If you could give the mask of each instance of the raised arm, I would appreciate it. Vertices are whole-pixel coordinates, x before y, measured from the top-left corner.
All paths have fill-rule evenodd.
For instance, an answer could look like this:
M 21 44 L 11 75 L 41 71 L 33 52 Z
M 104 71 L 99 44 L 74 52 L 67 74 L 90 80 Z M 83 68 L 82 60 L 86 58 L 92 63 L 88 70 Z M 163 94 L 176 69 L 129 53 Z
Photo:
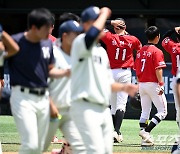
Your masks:
M 19 46 L 17 44 L 7 32 L 3 31 L 2 32 L 2 41 L 5 47 L 5 52 L 6 50 L 7 54 L 5 57 L 9 57 L 15 55 L 19 50 Z
M 104 7 L 100 9 L 100 13 L 98 17 L 94 22 L 90 29 L 87 32 L 85 37 L 85 41 L 87 49 L 89 49 L 95 40 L 99 40 L 100 39 L 99 36 L 105 25 L 106 20 L 108 19 L 111 14 L 111 10 L 109 8 L 105 7 Z

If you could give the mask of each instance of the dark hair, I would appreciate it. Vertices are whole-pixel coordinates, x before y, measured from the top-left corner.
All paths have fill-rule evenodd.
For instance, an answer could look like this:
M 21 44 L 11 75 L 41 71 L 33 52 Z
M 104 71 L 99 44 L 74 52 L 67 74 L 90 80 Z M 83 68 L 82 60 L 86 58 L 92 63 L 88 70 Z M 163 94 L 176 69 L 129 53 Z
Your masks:
M 123 21 L 123 24 L 120 26 L 116 26 L 121 29 L 125 29 L 126 25 L 125 20 L 122 18 L 117 18 L 114 20 L 118 20 Z
M 27 24 L 29 30 L 32 26 L 33 25 L 35 25 L 38 29 L 43 26 L 46 25 L 51 25 L 52 16 L 51 12 L 47 9 L 43 8 L 37 8 L 39 9 L 35 9 L 31 11 L 28 15 L 28 19 Z
M 59 25 L 60 25 L 64 22 L 70 20 L 74 20 L 78 22 L 80 22 L 80 17 L 75 14 L 70 12 L 65 12 L 67 13 L 62 13 L 64 14 L 60 15 L 59 20 Z
M 117 18 L 114 20 L 122 20 L 125 24 L 125 20 L 122 18 Z
M 154 40 L 156 36 L 159 36 L 160 32 L 158 28 L 155 26 L 151 26 L 145 30 L 145 33 L 148 40 Z
M 178 42 L 180 42 L 180 29 L 177 34 L 177 31 L 175 34 Z
M 55 14 L 51 13 L 51 25 L 55 25 Z

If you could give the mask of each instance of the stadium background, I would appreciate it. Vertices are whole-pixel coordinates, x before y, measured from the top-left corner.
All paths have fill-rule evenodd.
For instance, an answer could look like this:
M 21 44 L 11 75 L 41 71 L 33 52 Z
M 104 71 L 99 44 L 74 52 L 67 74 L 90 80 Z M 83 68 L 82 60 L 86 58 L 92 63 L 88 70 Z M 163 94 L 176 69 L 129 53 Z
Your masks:
M 89 0 L 62 0 L 4 0 L 0 0 L 0 22 L 8 33 L 12 34 L 26 30 L 26 21 L 27 15 L 32 9 L 40 7 L 45 7 L 51 10 L 55 15 L 56 22 L 55 23 L 55 28 L 52 34 L 57 37 L 58 27 L 58 21 L 59 15 L 65 12 L 72 12 L 80 15 L 81 11 L 85 8 L 89 6 L 95 5 L 100 7 L 105 6 L 109 6 L 112 10 L 112 14 L 111 19 L 114 19 L 118 17 L 122 17 L 126 20 L 127 30 L 130 34 L 134 35 L 139 38 L 143 45 L 147 42 L 144 35 L 144 31 L 148 26 L 155 25 L 159 27 L 162 35 L 169 29 L 180 25 L 180 0 L 123 0 L 107 0 L 105 1 L 101 0 L 97 1 Z M 171 65 L 170 60 L 170 56 L 162 48 L 159 43 L 158 47 L 163 50 L 165 56 L 165 60 L 169 66 L 165 70 L 164 74 L 165 78 L 165 92 L 168 102 L 168 115 L 165 119 L 175 119 L 175 112 L 171 85 L 172 77 L 170 73 Z M 141 111 L 133 109 L 128 102 L 125 118 L 139 118 Z M 0 115 L 11 114 L 9 109 L 9 105 L 8 100 L 5 98 L 0 101 Z M 153 107 L 153 113 L 156 111 Z M 134 83 L 134 77 L 133 80 Z

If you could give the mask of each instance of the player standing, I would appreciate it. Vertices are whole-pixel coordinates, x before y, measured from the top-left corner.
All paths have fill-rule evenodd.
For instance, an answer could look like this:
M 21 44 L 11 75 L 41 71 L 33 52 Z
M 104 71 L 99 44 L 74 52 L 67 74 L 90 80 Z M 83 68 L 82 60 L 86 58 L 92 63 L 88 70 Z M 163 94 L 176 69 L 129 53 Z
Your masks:
M 16 34 L 12 36 L 14 40 L 18 43 L 20 49 L 18 53 L 10 58 L 8 61 L 9 62 L 10 80 L 12 91 L 10 100 L 12 113 L 21 139 L 21 143 L 20 154 L 41 154 L 43 150 L 44 146 L 45 138 L 48 128 L 49 122 L 49 93 L 47 89 L 48 86 L 47 81 L 48 76 L 58 77 L 70 74 L 69 70 L 59 70 L 54 67 L 54 59 L 51 40 L 48 39 L 51 21 L 51 13 L 46 9 L 42 8 L 40 9 L 36 9 L 30 12 L 28 16 L 28 31 Z
M 179 62 L 180 40 L 180 27 L 176 27 L 172 29 L 166 32 L 166 33 L 163 37 L 162 45 L 165 50 L 171 55 L 172 67 L 171 74 L 172 72 L 173 78 L 173 82 L 172 80 L 173 88 L 173 92 L 175 105 L 176 113 L 176 120 L 179 128 L 179 123 L 180 107 L 178 98 L 179 98 L 178 94 L 180 94 L 179 88 L 180 82 L 179 83 L 180 74 L 178 70 L 179 70 Z M 174 152 L 179 146 L 179 139 L 178 137 L 173 146 L 172 151 L 173 153 L 180 152 L 178 151 Z M 177 40 L 175 41 L 172 40 L 171 35 L 172 35 L 175 34 Z
M 132 76 L 131 69 L 134 65 L 134 62 L 133 51 L 139 51 L 142 46 L 140 42 L 135 36 L 129 35 L 126 31 L 126 25 L 124 19 L 120 18 L 115 19 L 117 20 L 107 20 L 106 24 L 107 23 L 111 24 L 114 28 L 115 34 L 114 34 L 107 30 L 105 30 L 105 34 L 104 36 L 101 40 L 105 43 L 107 50 L 108 57 L 110 62 L 110 66 L 112 70 L 113 76 L 115 81 L 121 83 L 131 83 L 131 78 Z M 124 92 L 117 92 L 112 94 L 110 101 L 112 118 L 113 118 L 114 132 L 114 141 L 117 142 L 121 142 L 123 141 L 123 137 L 120 131 L 121 126 L 124 116 L 126 108 L 127 98 L 128 100 L 128 94 Z
M 163 85 L 164 87 L 163 78 L 163 72 L 162 68 L 166 67 L 166 65 L 164 61 L 164 56 L 161 50 L 156 47 L 155 45 L 159 42 L 160 36 L 159 29 L 155 26 L 150 26 L 145 32 L 146 36 L 148 40 L 148 44 L 143 46 L 142 48 L 137 54 L 135 62 L 135 66 L 137 78 L 139 82 L 139 92 L 141 97 L 141 101 L 142 111 L 139 123 L 141 129 L 139 134 L 142 138 L 142 145 L 152 145 L 154 144 L 152 139 L 150 135 L 150 133 L 154 127 L 158 124 L 166 117 L 167 113 L 167 102 L 164 94 L 164 90 Z M 149 124 L 148 123 L 149 118 L 152 105 L 152 101 L 155 106 L 158 112 L 154 115 Z
M 172 67 L 171 72 L 173 76 L 172 86 L 175 104 L 176 114 L 176 120 L 178 124 L 179 127 L 179 110 L 177 94 L 176 89 L 176 80 L 177 82 L 176 76 L 178 68 L 180 58 L 180 54 L 179 56 L 178 52 L 180 49 L 180 34 L 178 32 L 180 29 L 180 27 L 175 27 L 174 29 L 167 31 L 165 35 L 163 37 L 162 45 L 165 50 L 170 54 L 172 63 Z M 173 33 L 176 34 L 177 42 L 173 41 L 171 38 L 171 36 Z
M 54 28 L 55 21 L 55 17 L 52 13 L 51 20 L 51 24 L 50 25 L 51 27 L 49 31 L 49 35 L 48 37 L 53 43 L 56 39 L 57 38 L 52 35 L 52 32 Z
M 178 110 L 179 111 L 180 105 L 180 62 L 178 65 L 178 68 L 176 76 L 176 82 L 175 89 L 176 87 L 175 91 L 176 89 L 177 102 L 176 106 Z M 175 143 L 172 148 L 171 153 L 174 154 L 180 154 L 180 143 L 179 136 L 176 142 L 175 140 Z M 180 119 L 180 112 L 179 112 L 177 112 L 176 115 L 176 119 L 180 120 L 178 119 Z M 176 51 L 179 53 L 176 53 L 180 55 L 180 50 Z M 180 34 L 178 31 L 177 30 L 177 34 Z M 178 122 L 178 127 L 179 125 L 179 121 Z M 176 48 L 177 50 L 177 47 Z
M 52 113 L 53 115 L 51 116 L 55 117 L 57 116 L 57 112 L 59 112 L 62 116 L 61 120 L 51 121 L 49 127 L 48 134 L 46 138 L 45 150 L 46 149 L 47 149 L 52 137 L 56 132 L 57 128 L 60 128 L 64 136 L 69 143 L 70 143 L 72 150 L 73 153 L 76 154 L 84 153 L 85 149 L 82 149 L 85 147 L 81 147 L 82 143 L 81 144 L 82 139 L 79 139 L 80 135 L 73 121 L 71 120 L 69 112 L 70 106 L 71 106 L 70 101 L 70 78 L 68 77 L 62 77 L 64 78 L 57 79 L 53 79 L 49 82 L 49 86 L 50 98 L 52 99 L 51 108 L 56 108 L 59 110 L 56 112 Z M 59 39 L 54 43 L 53 50 L 56 62 L 55 63 L 55 67 L 58 68 L 67 69 L 71 67 L 71 62 L 70 51 L 72 43 L 72 42 L 78 34 L 82 31 L 82 27 L 77 22 L 73 20 L 71 20 L 64 22 L 59 28 Z M 78 144 L 78 148 L 74 148 L 74 146 L 77 146 Z
M 97 44 L 101 36 L 102 29 L 104 28 L 105 22 L 111 13 L 110 9 L 105 7 L 100 9 L 97 7 L 89 7 L 82 12 L 81 17 L 83 26 L 85 33 L 81 34 L 74 39 L 71 51 L 72 64 L 71 85 L 71 96 L 72 106 L 70 110 L 72 118 L 76 125 L 81 135 L 87 154 L 111 154 L 112 152 L 113 135 L 112 132 L 113 131 L 112 120 L 109 107 L 108 108 L 111 91 L 118 91 L 122 90 L 128 92 L 132 95 L 137 91 L 137 86 L 129 84 L 123 85 L 124 84 L 114 83 L 112 75 L 109 69 L 109 61 L 106 52 L 102 47 L 98 47 Z

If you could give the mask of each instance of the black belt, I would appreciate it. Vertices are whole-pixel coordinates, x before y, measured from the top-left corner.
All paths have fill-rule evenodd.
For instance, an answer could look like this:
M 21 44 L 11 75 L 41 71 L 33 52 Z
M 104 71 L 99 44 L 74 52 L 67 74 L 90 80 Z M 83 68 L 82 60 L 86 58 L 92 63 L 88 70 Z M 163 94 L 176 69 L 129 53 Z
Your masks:
M 124 67 L 122 68 L 120 68 L 125 70 L 129 68 Z
M 40 90 L 37 89 L 27 88 L 22 87 L 20 88 L 21 92 L 25 92 L 26 89 L 28 90 L 26 91 L 32 94 L 34 94 L 40 96 L 44 95 L 46 91 L 46 89 L 38 89 Z

